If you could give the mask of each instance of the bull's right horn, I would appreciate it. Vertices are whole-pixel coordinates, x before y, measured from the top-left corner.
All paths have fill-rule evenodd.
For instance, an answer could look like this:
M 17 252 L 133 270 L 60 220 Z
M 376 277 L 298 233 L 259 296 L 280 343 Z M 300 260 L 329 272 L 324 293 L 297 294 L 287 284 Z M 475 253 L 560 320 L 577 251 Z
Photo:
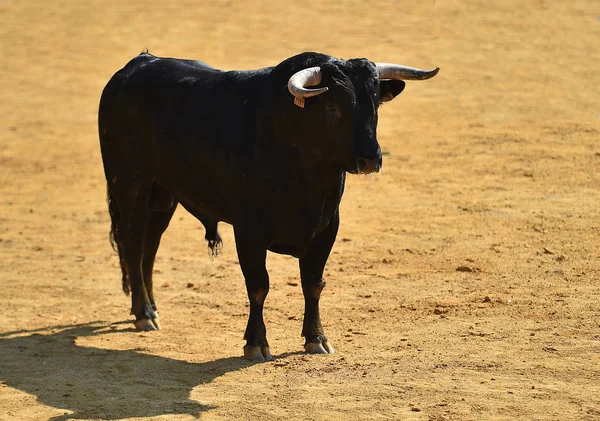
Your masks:
M 304 86 L 314 86 L 321 83 L 321 71 L 320 67 L 310 67 L 297 72 L 291 76 L 288 82 L 288 90 L 295 98 L 305 98 L 317 96 L 327 91 L 329 87 L 324 87 L 313 89 L 308 89 Z
M 423 80 L 433 78 L 439 71 L 439 67 L 432 70 L 424 70 L 396 64 L 384 63 L 376 63 L 377 71 L 378 69 L 379 79 L 384 80 L 388 79 L 395 80 Z

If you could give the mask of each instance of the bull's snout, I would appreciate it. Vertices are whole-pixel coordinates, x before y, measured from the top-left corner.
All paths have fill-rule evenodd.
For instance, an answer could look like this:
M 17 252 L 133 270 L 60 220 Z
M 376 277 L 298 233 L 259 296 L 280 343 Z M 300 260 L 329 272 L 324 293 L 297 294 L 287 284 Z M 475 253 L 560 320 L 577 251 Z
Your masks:
M 358 174 L 367 174 L 375 172 L 379 172 L 382 166 L 382 157 L 380 154 L 378 157 L 372 158 L 359 158 L 356 163 L 357 167 Z

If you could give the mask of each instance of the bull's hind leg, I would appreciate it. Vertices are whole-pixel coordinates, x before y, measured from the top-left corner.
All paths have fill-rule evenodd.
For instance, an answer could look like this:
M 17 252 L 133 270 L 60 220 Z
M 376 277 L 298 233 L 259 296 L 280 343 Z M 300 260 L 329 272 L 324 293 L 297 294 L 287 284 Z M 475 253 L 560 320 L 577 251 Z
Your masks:
M 124 186 L 124 180 L 120 179 L 120 186 L 112 186 L 113 196 L 119 206 L 119 216 L 118 225 L 122 262 L 131 286 L 132 307 L 131 312 L 136 318 L 135 325 L 138 330 L 156 330 L 160 328 L 152 307 L 144 282 L 142 262 L 151 212 L 149 204 L 151 185 L 146 186 L 134 181 Z
M 320 296 L 325 284 L 322 279 L 325 266 L 336 237 L 339 225 L 339 214 L 337 212 L 327 228 L 317 237 L 312 242 L 308 252 L 299 262 L 301 277 L 302 288 L 305 301 L 305 308 L 302 335 L 306 339 L 305 348 L 306 352 L 319 354 L 334 353 L 334 349 L 327 339 L 324 333 L 320 318 L 319 309 L 319 304 Z
M 177 203 L 174 197 L 154 184 L 150 198 L 150 213 L 143 254 L 142 270 L 145 288 L 154 312 L 154 320 L 158 319 L 158 315 L 156 305 L 153 294 L 153 269 L 156 255 L 162 235 L 167 228 L 177 207 Z

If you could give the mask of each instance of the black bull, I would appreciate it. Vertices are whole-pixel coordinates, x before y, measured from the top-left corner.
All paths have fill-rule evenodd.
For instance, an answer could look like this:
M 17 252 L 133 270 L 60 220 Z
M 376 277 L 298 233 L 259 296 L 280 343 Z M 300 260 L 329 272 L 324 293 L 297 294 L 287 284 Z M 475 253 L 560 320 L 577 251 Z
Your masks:
M 199 61 L 160 58 L 143 52 L 112 77 L 103 91 L 99 109 L 99 132 L 102 156 L 107 183 L 112 240 L 119 253 L 125 293 L 132 291 L 132 310 L 138 330 L 160 329 L 152 287 L 153 264 L 160 240 L 172 217 L 178 203 L 203 223 L 211 250 L 216 253 L 222 244 L 216 226 L 221 220 L 233 226 L 237 251 L 250 303 L 250 313 L 245 335 L 244 356 L 256 360 L 271 359 L 263 316 L 263 305 L 269 290 L 269 278 L 265 265 L 267 250 L 298 257 L 305 307 L 302 335 L 306 338 L 305 351 L 316 353 L 334 353 L 324 333 L 319 316 L 319 298 L 324 285 L 322 275 L 339 227 L 339 207 L 347 174 L 378 172 L 382 164 L 381 151 L 376 138 L 377 112 L 380 103 L 391 100 L 404 89 L 403 79 L 428 79 L 439 70 L 425 71 L 396 65 L 376 64 L 365 59 L 341 60 L 319 53 L 304 53 L 285 60 L 275 67 L 246 71 L 219 71 Z

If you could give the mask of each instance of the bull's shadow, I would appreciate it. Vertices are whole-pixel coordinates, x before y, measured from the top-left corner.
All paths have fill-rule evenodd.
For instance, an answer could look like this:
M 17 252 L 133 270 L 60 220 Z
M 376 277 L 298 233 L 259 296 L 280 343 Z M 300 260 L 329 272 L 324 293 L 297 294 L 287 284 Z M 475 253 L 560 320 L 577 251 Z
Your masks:
M 190 392 L 197 385 L 209 382 L 226 373 L 246 367 L 253 364 L 237 357 L 225 358 L 203 363 L 193 363 L 141 353 L 133 350 L 112 350 L 78 346 L 74 343 L 77 337 L 110 334 L 107 324 L 92 323 L 80 325 L 62 326 L 58 332 L 48 335 L 23 331 L 0 334 L 0 380 L 9 386 L 36 396 L 41 403 L 59 409 L 65 410 L 66 414 L 52 418 L 53 421 L 87 418 L 117 419 L 136 417 L 150 417 L 173 413 L 197 415 L 212 408 L 189 399 Z

